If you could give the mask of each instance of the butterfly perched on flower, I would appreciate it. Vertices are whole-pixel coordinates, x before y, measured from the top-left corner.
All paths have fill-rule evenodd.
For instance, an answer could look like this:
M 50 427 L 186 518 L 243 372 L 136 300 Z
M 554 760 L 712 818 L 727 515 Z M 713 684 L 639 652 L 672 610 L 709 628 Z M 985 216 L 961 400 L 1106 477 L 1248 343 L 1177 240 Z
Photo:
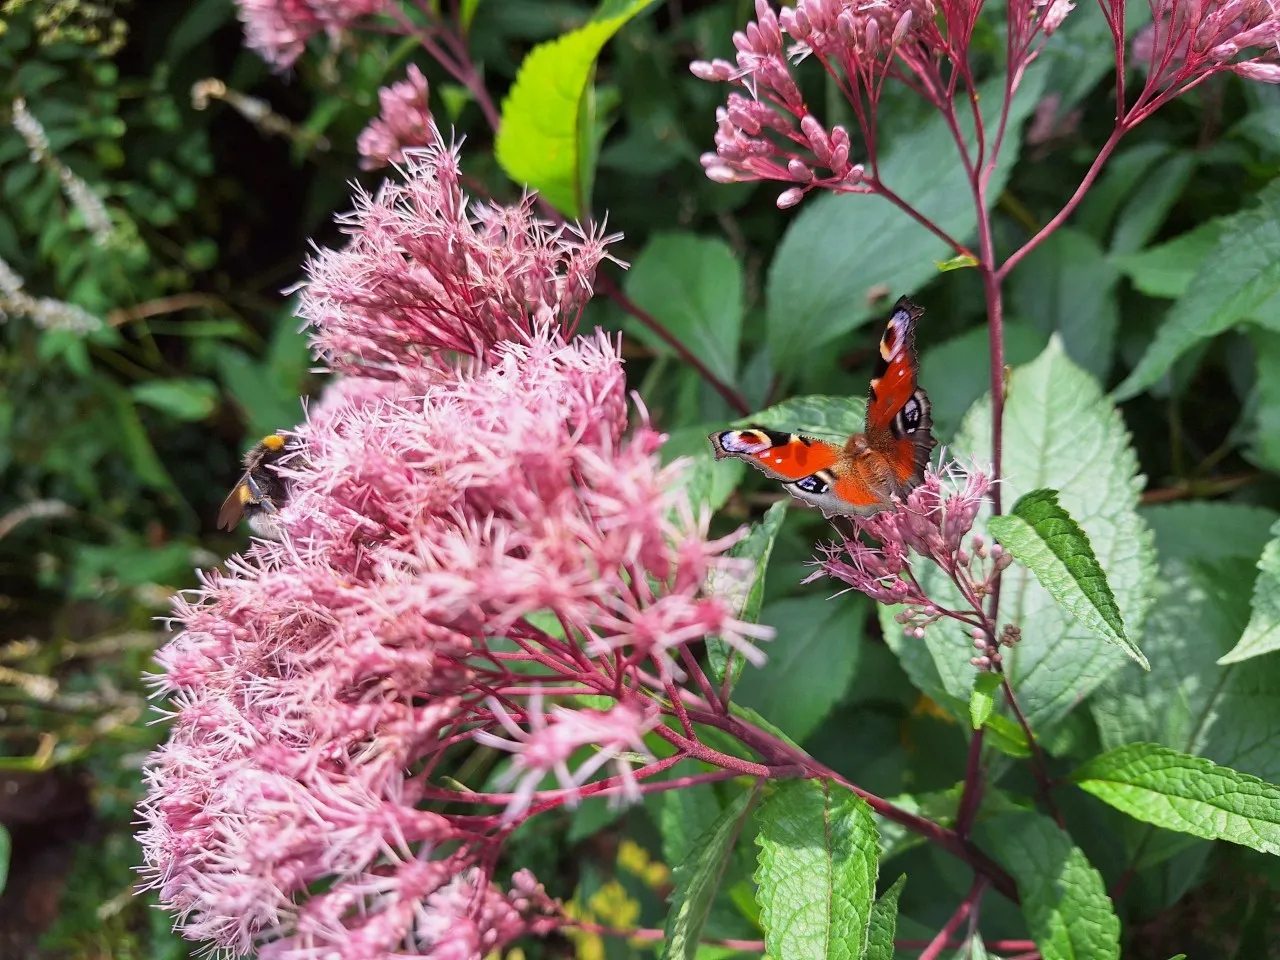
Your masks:
M 717 459 L 736 457 L 778 480 L 793 497 L 821 509 L 825 516 L 872 514 L 892 506 L 891 497 L 904 498 L 921 480 L 936 441 L 931 432 L 930 404 L 926 391 L 917 384 L 919 364 L 914 341 L 915 327 L 924 310 L 904 296 L 896 302 L 881 337 L 876 367 L 870 383 L 864 433 L 852 435 L 843 445 L 757 426 L 714 433 L 709 438 Z

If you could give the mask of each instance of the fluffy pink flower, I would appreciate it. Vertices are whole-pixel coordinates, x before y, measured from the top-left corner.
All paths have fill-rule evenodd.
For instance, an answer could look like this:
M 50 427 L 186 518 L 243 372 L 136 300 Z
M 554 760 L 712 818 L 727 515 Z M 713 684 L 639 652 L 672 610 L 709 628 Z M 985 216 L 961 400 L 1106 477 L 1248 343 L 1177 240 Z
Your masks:
M 404 161 L 404 148 L 431 145 L 439 135 L 433 121 L 429 106 L 429 91 L 427 79 L 416 65 L 409 64 L 406 79 L 379 90 L 380 115 L 372 120 L 357 139 L 357 148 L 362 158 L 361 165 L 364 169 L 373 169 Z
M 323 31 L 335 36 L 359 18 L 375 14 L 385 7 L 387 0 L 237 0 L 240 19 L 245 24 L 246 45 L 275 67 L 286 70 L 300 56 L 310 38 Z
M 592 291 L 592 279 L 613 237 L 550 223 L 534 216 L 531 196 L 515 207 L 481 203 L 470 205 L 461 188 L 457 151 L 443 145 L 433 126 L 432 146 L 406 151 L 406 182 L 386 182 L 375 197 L 358 194 L 356 211 L 341 219 L 353 237 L 342 250 L 323 250 L 310 259 L 299 313 L 316 328 L 315 349 L 334 369 L 394 379 L 397 365 L 428 365 L 441 350 L 481 358 L 506 341 L 528 342 L 538 329 L 553 329 L 563 336 L 571 334 Z
M 171 697 L 172 735 L 150 760 L 142 839 L 152 882 L 188 937 L 279 960 L 420 956 L 473 959 L 560 922 L 555 906 L 528 875 L 505 892 L 492 882 L 497 849 L 549 770 L 572 792 L 595 780 L 613 798 L 635 799 L 647 734 L 669 706 L 672 676 L 691 643 L 714 633 L 758 661 L 750 641 L 769 632 L 739 622 L 707 584 L 749 575 L 746 562 L 724 556 L 734 537 L 711 541 L 677 482 L 681 464 L 659 465 L 660 436 L 643 424 L 629 433 L 620 346 L 600 333 L 566 340 L 562 331 L 587 297 L 603 241 L 571 238 L 530 217 L 528 205 L 465 210 L 454 153 L 438 148 L 409 161 L 409 183 L 386 187 L 352 222 L 354 235 L 346 251 L 318 253 L 303 301 L 322 353 L 356 374 L 339 381 L 294 433 L 299 455 L 278 468 L 291 479 L 290 498 L 279 513 L 282 540 L 259 542 L 174 605 L 180 632 L 159 654 L 158 691 Z M 506 781 L 520 784 L 505 816 L 482 806 L 508 802 L 494 794 L 469 816 L 427 812 L 427 801 L 481 799 L 435 782 L 446 748 L 468 743 L 499 745 L 512 753 Z M 575 709 L 572 699 L 543 708 L 543 695 L 609 697 L 608 710 Z M 584 746 L 596 751 L 576 766 L 570 755 Z

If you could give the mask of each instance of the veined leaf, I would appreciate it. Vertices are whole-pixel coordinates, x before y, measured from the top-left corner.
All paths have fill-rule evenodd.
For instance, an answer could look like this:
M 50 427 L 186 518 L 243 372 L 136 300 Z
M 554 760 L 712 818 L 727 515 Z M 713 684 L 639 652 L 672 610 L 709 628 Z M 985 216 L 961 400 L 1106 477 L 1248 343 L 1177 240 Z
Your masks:
M 775 540 L 787 510 L 788 501 L 779 501 L 770 506 L 760 523 L 756 524 L 746 538 L 738 542 L 730 551 L 730 557 L 751 560 L 753 567 L 746 581 L 738 580 L 730 583 L 724 573 L 713 573 L 708 586 L 708 593 L 725 599 L 736 612 L 734 617 L 743 622 L 755 623 L 759 620 L 764 592 L 766 571 Z M 719 637 L 709 637 L 706 642 L 708 663 L 717 685 L 723 683 L 726 669 L 732 664 L 731 686 L 736 683 L 742 672 L 746 660 Z
M 1280 854 L 1280 787 L 1247 774 L 1154 743 L 1134 743 L 1115 749 L 1084 764 L 1071 777 L 1084 790 L 1134 818 L 1170 830 L 1212 840 L 1224 840 L 1270 854 Z
M 1037 360 L 1011 373 L 1004 419 L 1004 455 L 1002 493 L 1006 503 L 1029 491 L 1046 487 L 1059 490 L 1061 506 L 1089 533 L 1096 558 L 1105 570 L 1129 638 L 1138 644 L 1156 577 L 1151 535 L 1136 510 L 1142 482 L 1124 422 L 1097 382 L 1066 357 L 1056 336 Z M 1005 653 L 1005 670 L 1034 731 L 1047 737 L 1049 728 L 1128 661 L 1124 653 L 1065 612 L 1029 570 L 1015 564 L 1004 571 L 1000 618 L 1023 628 L 1021 641 Z M 924 641 L 905 637 L 893 618 L 897 609 L 881 605 L 880 615 L 886 638 L 915 685 L 968 725 L 967 706 L 973 685 L 972 642 L 965 630 L 944 620 L 927 629 Z M 958 456 L 987 460 L 991 449 L 991 410 L 989 396 L 971 408 L 951 450 Z M 927 595 L 946 606 L 964 606 L 949 579 L 930 565 L 920 564 L 917 574 Z M 981 514 L 976 528 L 986 527 Z
M 711 908 L 719 883 L 732 852 L 733 842 L 739 831 L 743 817 L 754 792 L 743 790 L 726 808 L 710 830 L 699 837 L 688 857 L 673 870 L 672 904 L 665 929 L 667 946 L 665 957 L 695 960 L 698 954 L 700 936 Z
M 594 168 L 594 137 L 589 129 L 584 135 L 582 119 L 597 56 L 614 34 L 654 0 L 635 0 L 621 14 L 587 24 L 563 36 L 535 47 L 525 58 L 502 108 L 502 115 L 494 150 L 501 167 L 515 181 L 537 189 L 548 202 L 571 218 L 581 216 L 589 201 L 586 187 Z
M 1151 669 L 1144 655 L 1125 635 L 1123 620 L 1105 575 L 1094 554 L 1087 535 L 1059 504 L 1057 490 L 1041 489 L 1022 495 L 1010 515 L 991 518 L 987 528 L 1015 558 L 1033 572 L 1037 579 L 1063 608 L 1102 638 L 1121 647 L 1145 669 Z
M 998 817 L 984 825 L 983 831 L 995 847 L 1000 858 L 1017 880 L 1022 912 L 1043 960 L 1120 960 L 1119 922 L 1100 875 L 1066 833 L 1040 814 L 1026 813 Z
M 894 960 L 894 940 L 898 909 L 898 901 L 907 879 L 904 873 L 894 883 L 872 906 L 868 930 L 868 941 L 863 960 Z
M 757 893 L 767 952 L 775 960 L 860 960 L 867 948 L 869 924 L 875 892 L 879 838 L 868 804 L 838 785 L 811 780 L 781 782 L 759 810 Z
M 969 703 L 970 720 L 974 730 L 982 728 L 987 722 L 993 711 L 995 702 L 994 693 L 1001 686 L 1002 678 L 1000 674 L 989 672 L 981 672 L 975 677 L 974 686 Z
M 784 430 L 821 439 L 834 439 L 842 441 L 850 434 L 861 432 L 865 425 L 865 399 L 857 397 L 837 397 L 817 395 L 795 397 L 739 420 L 738 426 L 758 425 L 771 429 Z
M 1203 259 L 1185 294 L 1177 301 L 1138 365 L 1112 393 L 1118 401 L 1132 398 L 1155 383 L 1182 355 L 1199 341 L 1218 335 L 1243 320 L 1280 291 L 1280 178 L 1260 190 L 1257 206 L 1234 215 L 1224 229 L 1212 254 Z
M 1280 649 L 1280 521 L 1271 528 L 1272 539 L 1266 546 L 1258 563 L 1259 574 L 1254 586 L 1251 616 L 1243 634 L 1234 648 L 1217 660 L 1219 664 L 1236 663 Z

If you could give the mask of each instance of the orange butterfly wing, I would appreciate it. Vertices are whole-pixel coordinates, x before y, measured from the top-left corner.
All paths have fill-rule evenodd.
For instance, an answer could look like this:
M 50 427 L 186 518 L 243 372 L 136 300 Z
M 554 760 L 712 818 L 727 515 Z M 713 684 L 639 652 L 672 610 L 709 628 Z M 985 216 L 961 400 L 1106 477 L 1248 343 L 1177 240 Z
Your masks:
M 788 481 L 797 481 L 834 466 L 839 458 L 840 449 L 832 444 L 793 434 L 753 427 L 748 429 L 724 431 L 710 436 L 716 459 L 734 457 L 744 460 L 773 478 Z
M 915 327 L 924 310 L 909 299 L 903 296 L 896 302 L 882 335 L 877 362 L 870 384 L 866 420 L 866 442 L 871 451 L 884 459 L 899 487 L 907 491 L 919 482 L 936 441 L 931 434 L 932 421 L 927 393 L 917 385 L 919 362 L 915 347 Z

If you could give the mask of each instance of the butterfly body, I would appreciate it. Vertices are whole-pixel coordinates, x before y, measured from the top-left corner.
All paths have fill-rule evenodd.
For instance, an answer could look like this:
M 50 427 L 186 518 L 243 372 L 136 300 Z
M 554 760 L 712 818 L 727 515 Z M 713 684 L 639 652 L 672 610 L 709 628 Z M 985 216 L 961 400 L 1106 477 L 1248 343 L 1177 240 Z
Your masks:
M 923 310 L 903 296 L 895 305 L 881 338 L 880 354 L 870 386 L 864 432 L 849 437 L 842 446 L 808 436 L 756 427 L 723 431 L 709 436 L 717 460 L 734 456 L 780 481 L 792 496 L 822 510 L 825 516 L 868 515 L 890 507 L 894 498 L 902 499 L 920 482 L 935 443 L 927 393 L 917 385 L 918 361 L 914 344 L 914 328 Z

